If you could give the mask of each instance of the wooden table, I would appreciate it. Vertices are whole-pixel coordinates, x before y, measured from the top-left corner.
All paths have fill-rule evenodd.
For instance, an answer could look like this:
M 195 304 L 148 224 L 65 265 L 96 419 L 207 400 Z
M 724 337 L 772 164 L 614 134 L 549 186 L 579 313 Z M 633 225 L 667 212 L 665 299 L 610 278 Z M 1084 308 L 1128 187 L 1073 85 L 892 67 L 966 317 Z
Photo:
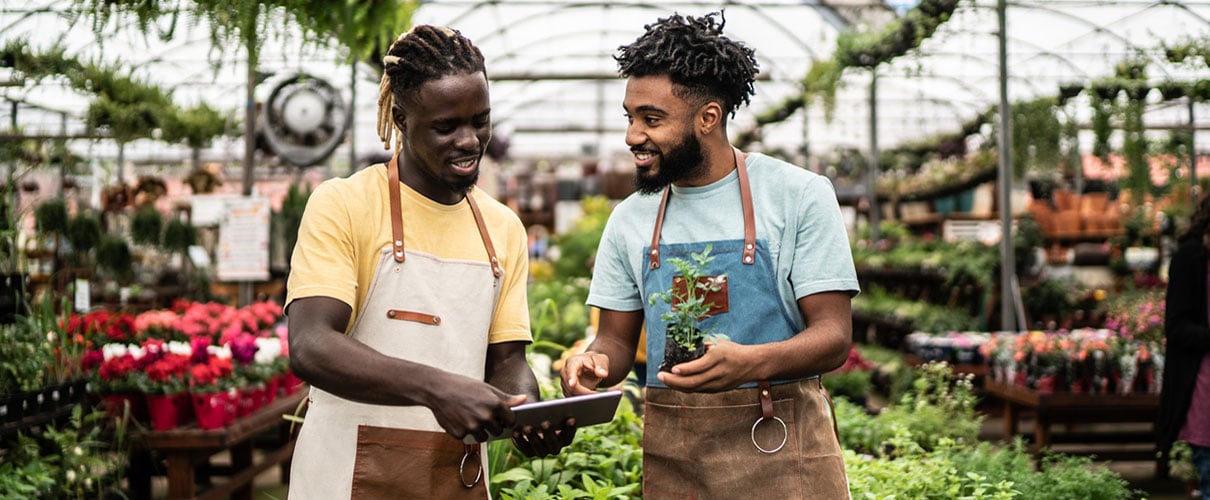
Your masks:
M 1157 460 L 1157 476 L 1167 471 L 1167 463 L 1157 456 L 1155 449 L 1154 423 L 1159 404 L 1159 394 L 1076 394 L 1063 392 L 1044 394 L 1032 389 L 985 379 L 984 390 L 988 394 L 1004 401 L 1004 436 L 1009 440 L 1016 436 L 1023 410 L 1031 410 L 1035 419 L 1033 441 L 1030 448 L 1036 454 L 1056 443 L 1089 443 L 1108 446 L 1085 452 L 1103 459 L 1132 460 Z M 1057 423 L 1067 424 L 1069 428 L 1076 424 L 1105 423 L 1148 423 L 1148 432 L 1129 431 L 1069 432 L 1053 435 L 1051 425 Z M 1145 450 L 1124 450 L 1121 444 L 1142 443 L 1152 445 Z
M 151 456 L 153 452 L 163 457 L 167 463 L 168 499 L 217 498 L 252 499 L 252 482 L 261 472 L 276 465 L 282 465 L 283 482 L 288 479 L 288 469 L 294 446 L 294 439 L 289 434 L 289 424 L 281 415 L 293 414 L 298 405 L 307 394 L 306 386 L 293 394 L 280 397 L 265 407 L 222 428 L 206 430 L 198 429 L 195 425 L 164 431 L 140 430 L 132 433 L 133 450 L 128 476 L 132 498 L 151 498 L 150 480 L 154 472 Z M 229 480 L 213 487 L 198 496 L 195 490 L 195 466 L 200 463 L 208 463 L 211 456 L 222 451 L 229 451 L 231 458 Z M 266 452 L 259 462 L 253 463 L 254 437 L 275 428 L 279 429 L 282 444 L 275 449 Z

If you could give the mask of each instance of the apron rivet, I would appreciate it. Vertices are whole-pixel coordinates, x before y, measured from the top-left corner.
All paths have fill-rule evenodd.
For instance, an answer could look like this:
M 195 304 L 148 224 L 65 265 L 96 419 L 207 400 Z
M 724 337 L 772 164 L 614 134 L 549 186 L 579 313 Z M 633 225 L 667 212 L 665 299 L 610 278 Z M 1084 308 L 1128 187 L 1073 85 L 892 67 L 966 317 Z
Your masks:
M 395 311 L 388 311 L 387 316 L 390 318 L 394 318 L 396 315 Z
M 762 397 L 766 397 L 769 396 L 769 391 L 767 390 L 762 390 L 761 393 Z
M 440 324 L 441 321 L 439 317 L 434 317 L 432 321 L 432 323 L 436 325 L 439 324 Z
M 402 246 L 403 242 L 400 240 L 396 240 L 395 243 L 396 246 Z
M 393 271 L 397 273 L 400 272 L 401 268 L 398 266 L 394 266 Z
M 747 244 L 746 247 L 748 249 L 752 249 L 753 247 L 753 245 L 751 244 Z

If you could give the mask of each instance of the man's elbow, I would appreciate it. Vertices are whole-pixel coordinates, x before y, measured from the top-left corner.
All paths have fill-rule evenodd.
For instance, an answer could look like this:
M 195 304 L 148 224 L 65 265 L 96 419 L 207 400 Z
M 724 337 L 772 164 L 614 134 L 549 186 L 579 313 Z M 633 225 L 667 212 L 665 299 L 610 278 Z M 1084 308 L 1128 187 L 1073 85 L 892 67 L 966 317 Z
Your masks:
M 847 328 L 840 328 L 830 343 L 826 358 L 827 362 L 827 368 L 824 372 L 832 371 L 842 366 L 847 360 L 852 344 L 851 325 L 843 325 Z

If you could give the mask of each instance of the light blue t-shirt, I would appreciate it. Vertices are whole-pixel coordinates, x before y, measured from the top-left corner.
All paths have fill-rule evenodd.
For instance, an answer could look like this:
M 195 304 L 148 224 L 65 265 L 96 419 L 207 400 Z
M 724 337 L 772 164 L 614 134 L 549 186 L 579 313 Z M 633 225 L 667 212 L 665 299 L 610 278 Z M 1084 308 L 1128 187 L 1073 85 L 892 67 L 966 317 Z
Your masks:
M 757 153 L 749 153 L 746 160 L 753 200 L 757 239 L 765 242 L 775 269 L 780 299 L 799 330 L 806 326 L 797 306 L 797 299 L 820 292 L 844 291 L 854 295 L 859 291 L 850 245 L 834 190 L 829 179 L 782 161 Z M 587 304 L 609 310 L 632 311 L 643 309 L 648 298 L 642 295 L 642 272 L 648 261 L 642 249 L 650 244 L 661 196 L 635 193 L 624 200 L 614 209 L 605 227 L 596 258 Z M 661 233 L 661 244 L 743 239 L 743 218 L 737 171 L 705 187 L 673 187 Z

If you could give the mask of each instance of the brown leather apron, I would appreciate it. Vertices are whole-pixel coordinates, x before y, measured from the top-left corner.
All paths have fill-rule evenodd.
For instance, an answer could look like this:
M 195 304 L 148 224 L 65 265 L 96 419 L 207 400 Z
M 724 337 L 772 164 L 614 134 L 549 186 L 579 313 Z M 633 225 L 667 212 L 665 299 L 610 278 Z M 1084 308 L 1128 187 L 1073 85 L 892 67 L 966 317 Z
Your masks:
M 354 402 L 312 387 L 309 406 L 293 457 L 289 498 L 294 499 L 379 498 L 488 498 L 486 460 L 479 444 L 469 446 L 445 433 L 428 408 L 420 406 L 381 406 Z M 483 380 L 490 324 L 499 298 L 502 273 L 481 215 L 471 193 L 466 196 L 488 256 L 488 262 L 445 259 L 404 248 L 397 161 L 394 157 L 387 166 L 392 226 L 392 244 L 383 249 L 376 273 L 350 334 L 355 339 L 387 355 Z
M 817 377 L 746 384 L 736 389 L 715 394 L 678 392 L 657 382 L 655 365 L 663 358 L 665 327 L 659 319 L 664 310 L 652 307 L 645 309 L 648 344 L 649 369 L 643 445 L 644 453 L 644 497 L 649 498 L 737 499 L 746 497 L 775 498 L 848 499 L 848 488 L 831 402 Z M 737 149 L 735 154 L 744 226 L 743 239 L 671 243 L 661 242 L 661 228 L 672 193 L 666 190 L 656 217 L 651 246 L 644 250 L 651 261 L 643 273 L 643 288 L 647 295 L 665 289 L 677 279 L 673 266 L 661 266 L 661 260 L 674 256 L 685 258 L 709 244 L 715 257 L 706 274 L 727 276 L 727 296 L 720 299 L 730 307 L 701 321 L 704 328 L 726 333 L 734 342 L 751 345 L 782 341 L 799 333 L 789 314 L 774 290 L 776 277 L 766 243 L 756 238 L 755 217 L 745 158 Z

